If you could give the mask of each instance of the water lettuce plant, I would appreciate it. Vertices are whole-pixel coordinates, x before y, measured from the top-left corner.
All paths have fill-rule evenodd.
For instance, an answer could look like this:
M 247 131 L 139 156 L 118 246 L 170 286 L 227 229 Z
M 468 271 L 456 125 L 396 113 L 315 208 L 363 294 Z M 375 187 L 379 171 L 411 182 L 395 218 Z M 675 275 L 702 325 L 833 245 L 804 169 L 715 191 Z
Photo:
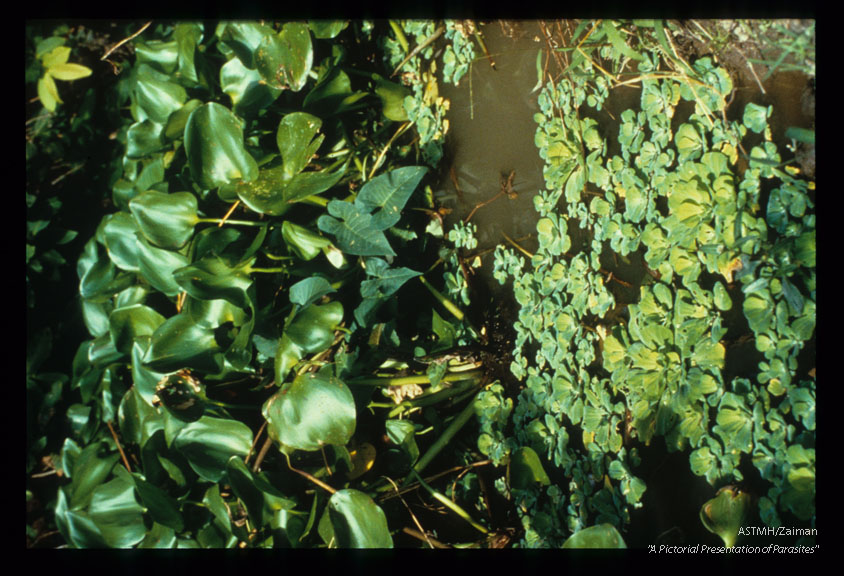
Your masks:
M 503 396 L 501 388 L 489 388 L 479 397 L 480 450 L 502 465 L 528 447 L 541 456 L 553 482 L 504 486 L 521 510 L 526 546 L 554 546 L 588 526 L 608 522 L 623 531 L 648 488 L 636 471 L 642 465 L 637 445 L 663 441 L 669 451 L 688 451 L 690 469 L 716 487 L 743 481 L 750 463 L 768 487 L 758 497 L 761 522 L 780 526 L 785 515 L 811 525 L 815 519 L 815 383 L 813 358 L 803 353 L 813 339 L 816 319 L 814 186 L 774 144 L 767 120 L 777 111 L 749 102 L 737 119 L 728 106 L 733 89 L 730 75 L 709 57 L 686 62 L 673 47 L 661 22 L 634 27 L 618 22 L 583 23 L 572 35 L 564 76 L 544 84 L 538 98 L 536 145 L 543 160 L 546 187 L 535 196 L 538 249 L 527 258 L 501 245 L 496 251 L 496 278 L 511 283 L 520 310 L 511 372 L 524 386 L 516 398 Z M 610 123 L 600 112 L 614 92 L 633 84 L 640 88 L 638 102 Z

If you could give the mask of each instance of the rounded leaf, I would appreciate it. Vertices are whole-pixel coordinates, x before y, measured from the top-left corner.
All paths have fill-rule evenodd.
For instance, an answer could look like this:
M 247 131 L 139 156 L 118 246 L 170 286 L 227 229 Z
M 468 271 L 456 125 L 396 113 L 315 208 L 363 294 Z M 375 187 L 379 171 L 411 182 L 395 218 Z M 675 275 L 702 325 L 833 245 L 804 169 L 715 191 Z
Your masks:
M 328 513 L 338 548 L 392 548 L 393 544 L 385 515 L 382 509 L 365 493 L 352 489 L 344 489 L 333 494 L 328 503 Z
M 254 437 L 249 427 L 238 421 L 204 416 L 198 420 L 187 425 L 179 431 L 173 442 L 174 448 L 186 457 L 191 467 L 202 479 L 217 483 L 223 477 L 228 462 L 232 456 L 244 456 L 249 452 Z
M 720 281 L 717 280 L 713 288 L 714 303 L 718 309 L 725 311 L 729 310 L 732 306 L 732 301 L 726 289 Z
M 721 537 L 727 548 L 733 547 L 738 536 L 738 532 L 743 525 L 751 505 L 750 495 L 729 486 L 720 490 L 715 497 L 704 504 L 700 511 L 700 518 L 707 530 Z
M 164 317 L 153 309 L 143 305 L 137 304 L 115 309 L 109 317 L 110 335 L 115 347 L 118 351 L 127 355 L 131 353 L 134 341 L 139 337 L 152 335 L 157 328 L 165 321 Z
M 185 148 L 192 177 L 204 189 L 216 188 L 237 180 L 251 181 L 258 176 L 258 167 L 256 161 L 244 148 L 243 132 L 239 120 L 231 111 L 219 104 L 211 102 L 199 107 L 192 112 L 185 128 Z
M 129 204 L 130 210 L 143 235 L 152 243 L 162 248 L 175 249 L 181 248 L 193 235 L 194 227 L 198 221 L 196 196 L 188 192 L 164 193 L 153 190 L 148 190 L 132 199 Z
M 609 524 L 602 524 L 580 530 L 567 539 L 562 547 L 567 548 L 592 549 L 598 548 L 613 549 L 622 549 L 627 547 L 621 535 L 613 525 Z
M 353 397 L 348 387 L 339 379 L 317 373 L 301 374 L 291 383 L 284 386 L 263 405 L 263 412 L 268 424 L 268 434 L 285 448 L 296 450 L 314 451 L 327 444 L 342 446 L 348 443 L 354 433 L 356 422 L 356 411 Z
M 535 451 L 529 447 L 521 447 L 511 454 L 511 456 L 508 468 L 509 483 L 511 488 L 522 489 L 528 489 L 538 484 L 544 486 L 550 485 L 550 479 L 545 471 L 539 458 Z

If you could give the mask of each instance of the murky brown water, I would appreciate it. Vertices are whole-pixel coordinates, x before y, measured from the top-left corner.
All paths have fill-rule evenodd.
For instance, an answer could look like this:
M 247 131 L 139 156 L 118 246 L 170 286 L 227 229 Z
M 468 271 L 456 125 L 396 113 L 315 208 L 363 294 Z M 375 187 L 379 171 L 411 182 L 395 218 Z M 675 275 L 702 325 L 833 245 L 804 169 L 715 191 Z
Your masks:
M 495 63 L 494 70 L 486 59 L 477 60 L 458 86 L 444 85 L 440 87 L 441 94 L 451 101 L 451 108 L 448 114 L 450 129 L 447 137 L 446 162 L 438 193 L 442 205 L 453 210 L 447 219 L 449 225 L 468 217 L 476 206 L 495 197 L 501 190 L 501 179 L 514 170 L 513 189 L 517 194 L 514 200 L 502 193 L 495 201 L 476 209 L 470 220 L 478 226 L 479 251 L 490 249 L 505 241 L 504 233 L 515 240 L 521 238 L 526 249 L 534 249 L 530 236 L 535 233 L 536 216 L 532 199 L 544 185 L 542 160 L 534 143 L 536 124 L 532 116 L 539 110 L 536 101 L 537 93 L 530 93 L 537 82 L 536 64 L 537 52 L 545 46 L 536 39 L 539 32 L 538 23 L 514 23 L 516 33 L 509 37 L 497 22 L 482 26 L 485 43 Z M 491 279 L 492 255 L 491 251 L 483 256 L 483 274 Z

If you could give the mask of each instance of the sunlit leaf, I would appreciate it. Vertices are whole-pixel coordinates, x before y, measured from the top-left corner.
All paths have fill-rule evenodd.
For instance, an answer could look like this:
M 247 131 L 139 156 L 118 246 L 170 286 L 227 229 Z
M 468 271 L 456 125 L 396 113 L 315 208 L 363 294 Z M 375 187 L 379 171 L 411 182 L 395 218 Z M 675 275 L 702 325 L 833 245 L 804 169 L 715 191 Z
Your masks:
M 162 248 L 175 249 L 181 248 L 190 238 L 198 221 L 196 196 L 188 192 L 163 193 L 152 190 L 148 190 L 132 199 L 129 204 L 130 209 L 140 230 L 150 242 Z
M 307 373 L 299 376 L 291 383 L 286 384 L 263 405 L 263 412 L 268 424 L 268 434 L 286 451 L 298 450 L 313 451 L 330 444 L 340 446 L 346 445 L 355 431 L 356 415 L 354 400 L 348 387 L 339 379 L 319 373 Z
M 258 177 L 258 167 L 256 161 L 244 148 L 243 131 L 238 118 L 226 108 L 212 101 L 199 107 L 191 113 L 186 125 L 184 143 L 192 178 L 205 189 L 215 188 L 239 180 L 249 181 Z

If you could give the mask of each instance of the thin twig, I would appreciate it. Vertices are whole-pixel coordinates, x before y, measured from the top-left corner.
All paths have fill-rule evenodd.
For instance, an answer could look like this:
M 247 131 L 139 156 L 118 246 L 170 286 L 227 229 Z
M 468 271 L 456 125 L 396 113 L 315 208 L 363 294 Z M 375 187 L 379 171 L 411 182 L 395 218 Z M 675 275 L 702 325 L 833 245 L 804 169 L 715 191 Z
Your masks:
M 272 444 L 272 439 L 268 436 L 259 452 L 253 465 L 253 471 L 256 472 L 260 469 L 260 465 L 265 457 L 269 449 Z
M 375 172 L 380 166 L 384 156 L 395 140 L 409 128 L 412 124 L 410 121 L 403 123 L 387 143 L 379 155 L 370 172 L 369 177 L 370 181 L 373 177 Z
M 287 463 L 290 470 L 302 476 L 328 492 L 332 495 L 338 491 L 329 485 L 323 482 L 317 478 L 306 472 L 293 467 L 290 462 L 289 455 L 285 455 L 287 456 Z
M 222 227 L 226 221 L 240 204 L 240 200 L 237 200 L 230 208 L 220 221 L 218 224 L 218 227 Z
M 249 460 L 257 445 L 259 439 L 265 428 L 267 424 L 266 419 L 262 425 L 259 429 L 247 454 L 244 459 L 244 464 L 247 465 Z M 253 469 L 253 471 L 257 471 L 257 469 Z
M 392 72 L 391 77 L 395 76 L 398 72 L 406 63 L 432 43 L 445 31 L 445 26 L 440 26 L 435 32 L 412 50 Z
M 451 549 L 452 547 L 437 540 L 428 536 L 426 532 L 419 532 L 409 527 L 405 527 L 401 530 L 406 534 L 417 539 L 426 541 L 432 548 L 447 549 Z
M 132 471 L 131 467 L 125 454 L 120 443 L 116 433 L 110 421 L 105 421 L 116 444 L 124 464 L 127 470 L 131 473 Z
M 423 528 L 415 515 L 412 510 L 406 502 L 401 496 L 399 492 L 399 488 L 391 478 L 385 476 L 386 480 L 392 485 L 397 495 L 407 510 L 411 517 L 414 523 L 417 527 L 420 533 L 431 548 L 436 548 L 428 536 L 426 532 Z
M 83 167 L 84 163 L 73 165 L 70 169 L 51 181 L 51 185 L 55 185 L 62 180 L 67 176 L 77 171 Z
M 124 44 L 130 41 L 139 35 L 151 25 L 152 21 L 150 21 L 145 24 L 136 32 L 130 36 L 122 40 L 113 46 L 101 57 L 101 61 L 105 61 L 112 53 Z

